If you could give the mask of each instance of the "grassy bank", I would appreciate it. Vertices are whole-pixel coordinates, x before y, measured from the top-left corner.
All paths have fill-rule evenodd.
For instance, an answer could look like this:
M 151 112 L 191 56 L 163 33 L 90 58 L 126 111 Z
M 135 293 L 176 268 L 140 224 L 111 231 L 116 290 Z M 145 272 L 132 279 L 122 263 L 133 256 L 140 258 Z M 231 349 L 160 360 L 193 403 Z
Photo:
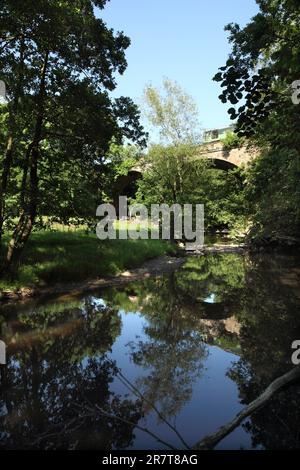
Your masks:
M 69 232 L 60 231 L 56 232 L 41 231 L 33 233 L 24 252 L 18 272 L 18 276 L 14 279 L 0 279 L 0 289 L 10 289 L 36 285 L 51 285 L 59 282 L 64 283 L 84 280 L 89 278 L 104 277 L 114 275 L 124 270 L 140 266 L 145 260 L 175 251 L 168 242 L 160 240 L 107 240 L 101 241 L 93 234 L 87 234 L 83 231 Z M 4 254 L 2 249 L 1 257 Z

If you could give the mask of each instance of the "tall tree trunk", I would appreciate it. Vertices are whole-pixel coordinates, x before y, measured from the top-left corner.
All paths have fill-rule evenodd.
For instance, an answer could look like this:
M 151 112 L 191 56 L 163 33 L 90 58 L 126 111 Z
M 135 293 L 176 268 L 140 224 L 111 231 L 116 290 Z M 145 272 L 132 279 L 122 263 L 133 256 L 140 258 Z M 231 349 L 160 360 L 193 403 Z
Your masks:
M 38 200 L 38 170 L 39 148 L 40 141 L 42 137 L 42 130 L 44 118 L 46 91 L 46 75 L 48 63 L 49 51 L 46 51 L 40 75 L 40 83 L 37 102 L 37 115 L 35 129 L 33 139 L 27 148 L 21 193 L 21 203 L 19 220 L 16 226 L 8 246 L 6 257 L 1 272 L 6 272 L 11 271 L 13 267 L 16 267 L 22 253 L 30 235 L 35 222 Z M 29 173 L 29 189 L 27 198 L 27 173 Z
M 9 177 L 13 156 L 13 135 L 11 132 L 8 137 L 5 155 L 3 163 L 3 168 L 1 176 L 0 189 L 0 242 L 1 244 L 3 226 L 5 215 L 5 194 L 6 194 Z
M 23 91 L 24 69 L 25 47 L 25 42 L 24 35 L 21 35 L 20 44 L 20 50 L 19 69 L 17 85 L 13 102 L 12 108 L 10 112 L 9 125 L 9 129 L 6 148 L 5 155 L 3 162 L 3 167 L 1 176 L 0 181 L 0 245 L 1 243 L 4 221 L 5 219 L 5 198 L 9 181 L 10 176 L 10 172 L 13 160 L 13 144 L 15 131 L 16 119 L 18 111 L 19 105 L 19 101 L 22 95 Z

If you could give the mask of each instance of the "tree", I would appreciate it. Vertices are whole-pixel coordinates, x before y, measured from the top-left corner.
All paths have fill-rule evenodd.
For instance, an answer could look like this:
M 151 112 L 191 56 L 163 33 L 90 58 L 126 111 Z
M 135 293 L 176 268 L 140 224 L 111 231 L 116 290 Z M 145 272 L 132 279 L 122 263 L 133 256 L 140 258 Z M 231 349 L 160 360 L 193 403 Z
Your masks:
M 142 179 L 139 185 L 139 190 L 137 196 L 139 200 L 147 204 L 156 203 L 178 204 L 191 203 L 195 200 L 195 192 L 199 186 L 201 175 L 207 165 L 203 158 L 198 160 L 195 158 L 196 148 L 187 144 L 179 144 L 175 146 L 165 146 L 158 144 L 151 147 L 145 159 L 145 171 Z
M 151 125 L 155 126 L 159 133 L 160 143 L 151 146 L 148 153 L 144 159 L 145 168 L 143 178 L 139 183 L 137 198 L 138 202 L 149 204 L 155 203 L 180 204 L 189 203 L 196 183 L 196 178 L 191 177 L 199 172 L 191 172 L 191 164 L 195 159 L 196 150 L 201 138 L 197 106 L 191 97 L 175 82 L 165 78 L 163 85 L 163 92 L 149 85 L 144 90 L 145 114 Z M 174 239 L 174 216 L 171 216 L 171 239 Z M 203 168 L 205 164 L 204 160 L 199 159 L 197 166 Z
M 122 33 L 114 34 L 101 19 L 96 18 L 94 8 L 105 8 L 106 0 L 49 1 L 45 0 L 18 2 L 6 0 L 1 2 L 1 12 L 0 20 L 2 75 L 8 89 L 6 148 L 2 157 L 2 168 L 0 198 L 0 231 L 2 232 L 5 215 L 5 203 L 10 180 L 15 169 L 18 173 L 18 220 L 8 247 L 2 272 L 9 270 L 18 260 L 34 226 L 41 207 L 42 185 L 44 190 L 44 201 L 52 197 L 51 181 L 54 185 L 61 166 L 80 169 L 83 179 L 89 180 L 91 174 L 103 164 L 112 136 L 120 143 L 124 137 L 144 143 L 144 134 L 139 122 L 139 112 L 131 99 L 123 97 L 112 100 L 108 93 L 116 87 L 115 72 L 123 73 L 126 67 L 125 51 L 131 41 Z M 51 166 L 54 173 L 46 174 Z M 68 176 L 68 171 L 63 168 L 64 174 Z
M 251 238 L 261 238 L 294 235 L 299 234 L 300 222 L 299 195 L 300 141 L 299 135 L 300 117 L 300 106 L 292 102 L 292 83 L 300 78 L 300 6 L 297 0 L 257 0 L 260 10 L 242 30 L 237 24 L 231 24 L 226 27 L 230 34 L 229 39 L 232 44 L 232 51 L 226 63 L 215 76 L 214 80 L 220 82 L 223 89 L 220 98 L 222 102 L 232 104 L 228 112 L 232 119 L 237 119 L 236 131 L 238 135 L 250 137 L 253 144 L 261 149 L 261 156 L 254 161 L 247 176 L 246 196 L 248 200 L 248 213 L 252 221 Z
M 196 145 L 200 143 L 201 139 L 201 133 L 199 121 L 199 114 L 197 106 L 192 97 L 183 90 L 178 83 L 174 82 L 166 78 L 163 82 L 163 92 L 149 84 L 144 90 L 145 114 L 151 124 L 156 127 L 159 131 L 161 143 L 169 145 L 187 144 Z
M 146 114 L 151 124 L 156 125 L 160 135 L 160 143 L 151 146 L 144 159 L 145 167 L 143 177 L 138 183 L 137 200 L 146 204 L 205 204 L 205 229 L 220 229 L 244 226 L 244 207 L 243 192 L 244 188 L 242 174 L 239 170 L 225 172 L 214 168 L 209 159 L 205 158 L 205 152 L 201 152 L 201 135 L 197 107 L 193 99 L 177 84 L 165 79 L 163 86 L 164 94 L 151 86 L 145 88 Z
M 246 144 L 246 142 L 244 138 L 238 137 L 238 135 L 234 132 L 230 131 L 232 132 L 227 132 L 226 134 L 222 139 L 223 150 L 229 151 L 235 148 L 238 148 Z
M 224 104 L 228 102 L 234 105 L 242 104 L 237 108 L 231 107 L 228 111 L 232 119 L 237 119 L 237 130 L 240 135 L 251 136 L 260 130 L 263 123 L 266 132 L 271 118 L 277 114 L 286 129 L 285 123 L 288 117 L 290 138 L 299 123 L 299 107 L 294 106 L 291 99 L 292 94 L 291 86 L 294 81 L 299 79 L 300 73 L 300 46 L 300 31 L 299 27 L 300 9 L 299 1 L 293 0 L 256 0 L 261 10 L 243 30 L 236 24 L 228 24 L 225 29 L 230 33 L 229 40 L 232 44 L 232 51 L 226 63 L 215 76 L 214 80 L 220 82 L 224 92 L 219 97 Z M 279 137 L 270 130 L 265 137 L 275 143 Z M 291 141 L 298 142 L 298 138 L 295 134 Z

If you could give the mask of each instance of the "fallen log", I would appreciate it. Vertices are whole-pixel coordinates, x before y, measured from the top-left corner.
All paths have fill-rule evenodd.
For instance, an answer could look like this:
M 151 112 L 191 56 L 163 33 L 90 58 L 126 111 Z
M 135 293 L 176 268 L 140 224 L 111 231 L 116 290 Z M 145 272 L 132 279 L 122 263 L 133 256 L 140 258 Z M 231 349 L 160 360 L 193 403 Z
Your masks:
M 280 377 L 274 380 L 258 398 L 253 401 L 240 412 L 236 416 L 232 421 L 222 426 L 214 433 L 205 437 L 196 443 L 192 448 L 198 450 L 207 450 L 212 449 L 222 440 L 244 421 L 250 415 L 265 405 L 279 390 L 300 378 L 300 366 L 297 366 L 288 372 Z

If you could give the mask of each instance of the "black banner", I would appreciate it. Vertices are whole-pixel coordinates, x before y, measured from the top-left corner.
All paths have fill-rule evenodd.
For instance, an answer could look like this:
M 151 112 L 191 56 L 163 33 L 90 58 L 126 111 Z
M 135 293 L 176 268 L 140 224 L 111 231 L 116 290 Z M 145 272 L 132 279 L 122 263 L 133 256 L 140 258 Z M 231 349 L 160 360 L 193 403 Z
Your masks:
M 154 466 L 185 466 L 191 468 L 201 465 L 208 464 L 225 464 L 238 465 L 242 464 L 269 463 L 275 458 L 277 464 L 286 464 L 289 457 L 293 458 L 294 451 L 184 451 L 154 451 L 149 451 L 5 451 L 1 452 L 0 458 L 2 462 L 7 459 L 10 463 L 17 461 L 23 465 L 27 462 L 34 466 L 35 463 L 49 466 L 66 462 L 68 466 L 72 465 L 81 466 L 85 469 L 89 468 L 107 468 L 116 467 L 130 469 L 142 468 L 146 465 L 150 468 Z

